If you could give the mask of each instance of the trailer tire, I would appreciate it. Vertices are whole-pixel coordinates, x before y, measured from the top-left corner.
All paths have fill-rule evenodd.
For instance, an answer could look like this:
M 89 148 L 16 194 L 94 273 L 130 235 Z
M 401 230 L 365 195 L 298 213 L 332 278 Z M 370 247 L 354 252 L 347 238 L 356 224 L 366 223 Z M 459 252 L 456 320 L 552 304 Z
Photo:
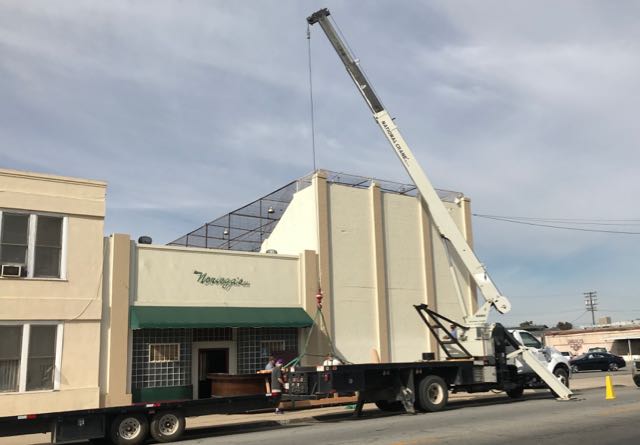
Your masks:
M 401 401 L 395 401 L 379 400 L 374 403 L 381 411 L 390 412 L 399 412 L 404 410 L 404 407 Z
M 165 443 L 178 440 L 182 435 L 185 429 L 186 424 L 184 415 L 179 411 L 160 411 L 152 416 L 150 424 L 150 430 L 151 436 L 158 442 Z
M 507 396 L 513 399 L 517 399 L 522 397 L 524 392 L 524 386 L 520 385 L 520 386 L 510 389 L 506 391 Z
M 116 445 L 138 445 L 143 443 L 147 438 L 149 431 L 149 423 L 147 417 L 143 414 L 133 413 L 135 414 L 121 414 L 116 417 L 111 424 L 110 433 L 111 441 Z
M 417 403 L 419 409 L 426 412 L 433 412 L 440 411 L 446 404 L 448 400 L 448 387 L 445 381 L 441 377 L 434 375 L 430 375 L 421 380 L 418 386 Z

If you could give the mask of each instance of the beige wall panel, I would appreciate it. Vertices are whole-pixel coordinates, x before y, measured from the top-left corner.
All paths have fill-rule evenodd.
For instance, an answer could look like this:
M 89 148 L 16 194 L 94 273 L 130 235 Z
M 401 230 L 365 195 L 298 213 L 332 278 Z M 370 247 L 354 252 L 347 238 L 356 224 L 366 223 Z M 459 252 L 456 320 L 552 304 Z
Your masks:
M 0 207 L 11 209 L 23 209 L 82 215 L 90 215 L 104 217 L 105 211 L 105 193 L 106 183 L 99 181 L 85 180 L 73 178 L 0 169 L 0 189 L 2 196 Z
M 100 330 L 100 322 L 68 322 L 64 324 L 64 331 L 62 361 L 60 381 L 60 389 L 64 390 L 72 388 L 98 388 L 99 372 Z
M 298 255 L 305 250 L 318 251 L 318 240 L 315 191 L 313 187 L 308 187 L 294 194 L 293 199 L 277 224 L 275 228 L 267 240 L 265 240 L 261 248 L 261 252 L 265 252 L 270 249 L 274 249 L 280 254 Z
M 199 306 L 276 307 L 303 307 L 302 297 L 300 293 L 299 256 L 257 254 L 222 250 L 166 247 L 162 246 L 138 246 L 137 255 L 137 289 L 134 294 L 134 305 Z M 249 286 L 234 286 L 227 290 L 219 285 L 208 285 L 198 282 L 199 276 L 195 271 L 206 273 L 208 277 L 235 279 L 243 279 Z
M 0 278 L 2 289 L 0 296 L 0 319 L 13 320 L 51 320 L 75 318 L 88 319 L 99 319 L 101 311 L 101 281 L 103 246 L 103 221 L 99 218 L 68 216 L 68 223 L 66 280 L 50 279 L 22 279 Z
M 427 337 L 427 328 L 417 314 L 412 305 L 427 302 L 424 287 L 424 262 L 422 251 L 421 231 L 419 214 L 420 210 L 417 198 L 387 193 L 383 193 L 384 236 L 386 252 L 387 277 L 391 350 L 391 361 L 412 361 L 420 358 L 420 353 L 428 350 Z
M 99 401 L 99 390 L 97 386 L 93 388 L 78 388 L 69 390 L 61 391 L 38 392 L 15 394 L 1 394 L 0 417 L 17 415 L 47 413 L 52 411 L 67 411 L 84 409 L 97 408 Z
M 376 300 L 374 291 L 375 281 L 373 260 L 372 227 L 369 191 L 332 184 L 329 189 L 331 263 L 332 267 L 332 298 L 335 342 L 338 350 L 347 360 L 357 363 L 370 361 L 370 349 L 378 347 L 377 334 Z

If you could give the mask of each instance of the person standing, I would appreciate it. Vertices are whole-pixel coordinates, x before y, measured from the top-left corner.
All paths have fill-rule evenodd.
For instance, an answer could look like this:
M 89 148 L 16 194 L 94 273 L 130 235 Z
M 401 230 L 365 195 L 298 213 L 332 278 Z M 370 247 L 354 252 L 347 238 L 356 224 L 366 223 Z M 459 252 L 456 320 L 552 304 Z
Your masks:
M 280 400 L 284 386 L 284 379 L 282 375 L 282 370 L 283 360 L 279 358 L 275 363 L 275 365 L 271 371 L 271 394 L 275 403 L 276 408 L 275 410 L 275 414 L 283 414 L 283 411 L 279 409 Z
M 264 368 L 264 370 L 271 370 L 274 368 L 275 364 L 275 359 L 273 356 L 269 356 L 268 361 Z

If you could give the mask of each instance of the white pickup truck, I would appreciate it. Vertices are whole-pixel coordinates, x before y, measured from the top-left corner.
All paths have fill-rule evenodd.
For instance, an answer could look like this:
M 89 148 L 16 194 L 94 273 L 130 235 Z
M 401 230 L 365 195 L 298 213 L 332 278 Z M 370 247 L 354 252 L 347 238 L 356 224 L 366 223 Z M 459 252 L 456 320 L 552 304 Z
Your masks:
M 561 354 L 561 352 L 552 347 L 546 347 L 534 336 L 528 331 L 515 329 L 510 331 L 519 343 L 529 348 L 534 352 L 541 363 L 546 363 L 547 369 L 551 372 L 568 388 L 571 374 L 569 359 Z M 534 372 L 524 363 L 516 358 L 515 363 L 519 374 L 529 374 L 531 377 L 527 381 L 526 388 L 542 388 L 546 386 Z M 512 397 L 517 394 L 508 394 Z

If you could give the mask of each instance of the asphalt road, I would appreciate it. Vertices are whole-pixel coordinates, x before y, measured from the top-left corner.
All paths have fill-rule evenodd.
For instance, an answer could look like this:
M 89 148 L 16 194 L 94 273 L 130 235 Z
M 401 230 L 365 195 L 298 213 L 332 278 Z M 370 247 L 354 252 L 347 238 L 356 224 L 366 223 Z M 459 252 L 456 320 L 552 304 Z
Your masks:
M 225 444 L 262 445 L 270 443 L 299 445 L 324 444 L 417 445 L 468 443 L 494 445 L 504 444 L 535 445 L 550 443 L 574 445 L 635 443 L 640 435 L 640 388 L 620 386 L 616 388 L 616 400 L 605 400 L 602 388 L 578 391 L 576 401 L 560 402 L 550 397 L 547 391 L 528 395 L 518 400 L 511 400 L 501 395 L 470 401 L 452 401 L 446 411 L 414 415 L 388 415 L 376 410 L 367 411 L 362 419 L 353 419 L 348 413 L 321 417 L 315 419 L 281 425 L 274 422 L 268 422 L 252 427 L 222 427 L 190 430 L 180 445 L 206 445 Z M 276 419 L 281 422 L 286 421 L 286 414 Z

